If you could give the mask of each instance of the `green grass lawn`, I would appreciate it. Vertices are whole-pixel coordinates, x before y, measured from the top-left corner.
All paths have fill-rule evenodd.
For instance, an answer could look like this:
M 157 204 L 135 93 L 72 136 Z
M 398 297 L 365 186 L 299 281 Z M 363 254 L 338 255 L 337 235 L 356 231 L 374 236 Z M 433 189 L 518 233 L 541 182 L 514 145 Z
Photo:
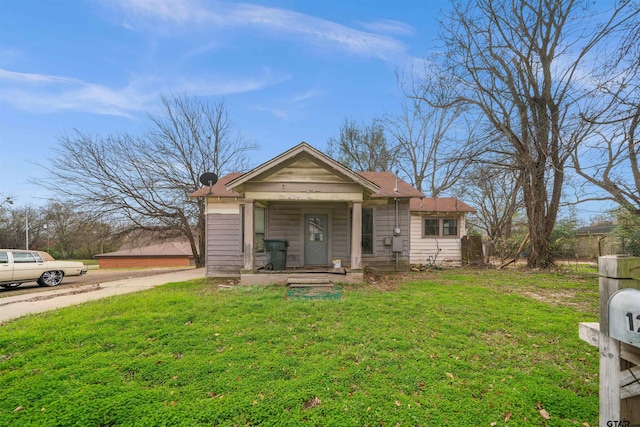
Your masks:
M 0 327 L 0 425 L 159 426 L 197 425 L 334 426 L 525 426 L 551 426 L 598 425 L 598 351 L 578 338 L 578 322 L 597 320 L 597 280 L 538 273 L 453 270 L 410 276 L 396 286 L 344 285 L 342 301 L 287 301 L 284 286 L 221 288 L 209 280 L 171 284 L 138 294 L 115 297 L 14 321 Z

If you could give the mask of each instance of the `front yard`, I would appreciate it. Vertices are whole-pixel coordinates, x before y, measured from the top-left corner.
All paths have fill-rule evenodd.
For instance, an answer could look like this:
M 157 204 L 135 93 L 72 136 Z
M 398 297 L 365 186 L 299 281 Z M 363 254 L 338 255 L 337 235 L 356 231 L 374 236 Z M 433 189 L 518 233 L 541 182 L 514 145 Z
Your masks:
M 597 280 L 519 271 L 449 270 L 410 276 L 391 284 L 374 279 L 370 285 L 344 286 L 342 301 L 286 301 L 284 286 L 219 288 L 215 281 L 205 280 L 167 285 L 142 293 L 112 298 L 18 320 L 0 327 L 0 425 L 102 425 L 195 425 L 442 426 L 598 425 L 598 350 L 578 339 L 578 321 L 597 321 L 598 301 Z

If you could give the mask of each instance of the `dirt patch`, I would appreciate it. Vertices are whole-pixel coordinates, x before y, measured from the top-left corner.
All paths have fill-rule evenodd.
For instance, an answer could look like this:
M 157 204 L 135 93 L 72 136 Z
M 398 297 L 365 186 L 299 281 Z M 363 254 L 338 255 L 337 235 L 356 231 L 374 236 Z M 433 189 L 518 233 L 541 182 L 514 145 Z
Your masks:
M 381 273 L 367 272 L 364 276 L 365 286 L 377 291 L 390 292 L 397 291 L 399 287 L 407 282 L 412 276 L 408 273 Z
M 41 287 L 35 282 L 25 282 L 18 287 L 11 289 L 7 289 L 0 287 L 0 298 L 11 296 L 49 291 L 53 289 L 69 289 L 71 290 L 101 283 L 126 279 L 142 277 L 183 270 L 183 268 L 150 268 L 146 269 L 119 269 L 89 270 L 86 275 L 73 277 L 64 278 L 62 283 L 56 287 Z
M 525 297 L 557 307 L 563 306 L 570 307 L 583 312 L 590 312 L 594 303 L 590 300 L 584 301 L 579 301 L 577 297 L 579 292 L 578 290 L 569 289 L 565 289 L 561 291 L 557 291 L 543 290 L 534 292 L 529 290 L 519 289 L 515 289 L 511 288 L 512 292 Z

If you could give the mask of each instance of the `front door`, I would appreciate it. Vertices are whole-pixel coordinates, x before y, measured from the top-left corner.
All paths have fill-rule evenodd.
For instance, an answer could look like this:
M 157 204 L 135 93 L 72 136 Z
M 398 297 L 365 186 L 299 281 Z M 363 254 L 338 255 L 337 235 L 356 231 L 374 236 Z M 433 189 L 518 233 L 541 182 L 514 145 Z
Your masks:
M 304 257 L 305 265 L 328 265 L 328 215 L 324 214 L 307 214 L 305 217 L 305 238 Z

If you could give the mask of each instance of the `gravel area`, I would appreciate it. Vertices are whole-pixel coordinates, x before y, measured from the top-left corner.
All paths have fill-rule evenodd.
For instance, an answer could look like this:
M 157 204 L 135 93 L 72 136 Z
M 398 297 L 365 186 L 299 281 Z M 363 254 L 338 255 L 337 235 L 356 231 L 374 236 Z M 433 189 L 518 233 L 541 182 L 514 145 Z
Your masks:
M 117 269 L 95 270 L 89 270 L 86 275 L 73 277 L 64 278 L 61 284 L 56 287 L 41 287 L 35 282 L 25 282 L 18 287 L 11 289 L 6 289 L 0 286 L 0 298 L 30 293 L 35 293 L 47 291 L 54 289 L 62 289 L 67 288 L 71 290 L 79 287 L 113 281 L 154 275 L 182 270 L 185 268 L 146 268 L 144 269 Z

